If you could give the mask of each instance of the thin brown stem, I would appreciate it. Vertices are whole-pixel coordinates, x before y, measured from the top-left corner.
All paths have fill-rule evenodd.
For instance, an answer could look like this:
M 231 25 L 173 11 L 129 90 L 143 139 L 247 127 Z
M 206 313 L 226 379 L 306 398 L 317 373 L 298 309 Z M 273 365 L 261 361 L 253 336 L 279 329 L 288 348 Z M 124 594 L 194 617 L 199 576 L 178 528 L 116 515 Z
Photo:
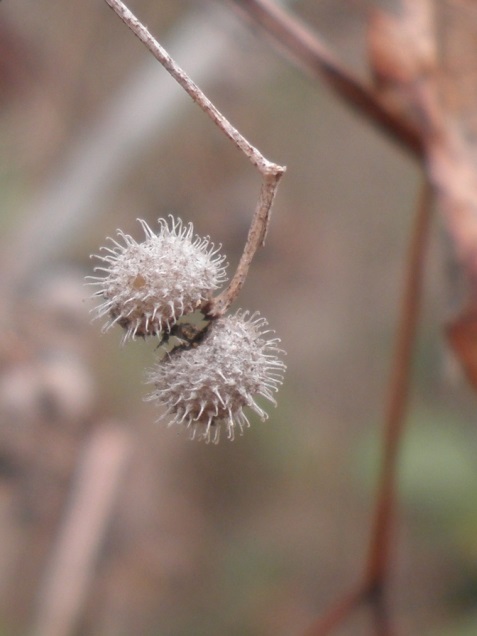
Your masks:
M 247 274 L 254 255 L 259 247 L 263 245 L 266 237 L 272 203 L 276 193 L 277 179 L 281 176 L 273 175 L 265 177 L 262 183 L 260 195 L 248 235 L 245 247 L 236 271 L 228 287 L 218 296 L 212 300 L 210 307 L 206 311 L 209 316 L 219 316 L 224 314 L 238 295 L 246 279 Z
M 384 435 L 382 465 L 366 570 L 367 586 L 379 591 L 378 597 L 382 598 L 382 588 L 387 583 L 393 534 L 392 534 L 395 509 L 398 456 L 404 428 L 411 380 L 411 366 L 422 293 L 423 275 L 431 216 L 432 190 L 427 180 L 423 187 L 416 216 L 407 262 L 394 359 L 394 363 L 390 380 L 389 393 L 384 422 Z
M 217 298 L 212 300 L 206 311 L 210 317 L 216 317 L 223 314 L 235 300 L 245 281 L 252 260 L 258 248 L 264 244 L 270 218 L 271 208 L 280 180 L 287 168 L 274 163 L 265 158 L 225 117 L 206 96 L 203 92 L 176 63 L 166 51 L 131 11 L 119 0 L 104 0 L 131 30 L 145 45 L 153 55 L 169 73 L 218 127 L 243 153 L 257 169 L 262 177 L 262 185 L 258 202 L 252 221 L 244 251 L 235 274 L 226 290 Z
M 362 583 L 332 606 L 305 632 L 304 636 L 326 636 L 346 620 L 361 605 L 367 602 L 370 606 L 376 636 L 394 636 L 394 630 L 389 615 L 385 595 L 389 572 L 393 525 L 395 510 L 398 453 L 401 443 L 409 394 L 412 356 L 416 334 L 422 289 L 424 267 L 431 215 L 432 189 L 427 179 L 422 190 L 411 238 L 407 261 L 392 374 L 390 381 L 388 402 L 384 422 L 384 450 L 369 551 Z
M 327 83 L 343 101 L 352 107 L 369 121 L 414 155 L 421 158 L 423 154 L 422 137 L 414 125 L 403 117 L 403 113 L 392 106 L 390 102 L 383 100 L 373 88 L 362 83 L 341 64 L 316 34 L 309 29 L 297 18 L 270 0 L 228 0 L 232 5 L 255 25 L 257 25 L 269 36 L 280 51 L 304 68 L 312 77 L 324 79 Z

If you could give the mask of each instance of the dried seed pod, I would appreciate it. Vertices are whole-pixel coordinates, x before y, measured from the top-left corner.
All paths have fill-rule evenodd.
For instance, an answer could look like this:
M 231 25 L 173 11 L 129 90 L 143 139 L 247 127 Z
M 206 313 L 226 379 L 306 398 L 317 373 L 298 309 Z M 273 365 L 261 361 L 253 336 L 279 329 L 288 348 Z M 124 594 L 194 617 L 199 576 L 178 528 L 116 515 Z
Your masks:
M 199 343 L 189 348 L 180 348 L 167 355 L 148 373 L 148 382 L 156 388 L 146 399 L 158 401 L 166 407 L 166 414 L 171 418 L 169 426 L 176 424 L 183 426 L 188 430 L 192 439 L 218 442 L 222 426 L 226 429 L 228 438 L 233 440 L 236 429 L 241 433 L 250 423 L 243 409 L 248 406 L 264 420 L 269 417 L 253 398 L 260 395 L 276 405 L 274 394 L 282 383 L 286 366 L 277 355 L 284 353 L 278 346 L 279 338 L 266 339 L 268 322 L 257 313 L 250 316 L 249 312 L 238 311 L 235 315 L 223 317 L 213 322 L 205 336 Z
M 89 277 L 99 288 L 95 295 L 103 298 L 104 302 L 95 309 L 98 317 L 107 316 L 105 331 L 117 323 L 125 329 L 124 340 L 140 336 L 154 335 L 169 331 L 180 317 L 198 310 L 209 301 L 213 293 L 226 279 L 224 263 L 225 257 L 218 254 L 220 247 L 216 248 L 208 237 L 202 238 L 194 234 L 192 223 L 184 225 L 181 220 L 170 217 L 170 225 L 163 219 L 159 219 L 160 229 L 156 235 L 145 222 L 140 219 L 146 238 L 144 242 L 138 243 L 130 235 L 117 231 L 124 245 L 112 239 L 113 248 L 102 248 L 108 255 L 95 256 L 104 262 L 104 266 L 94 268 L 105 273 L 103 277 Z

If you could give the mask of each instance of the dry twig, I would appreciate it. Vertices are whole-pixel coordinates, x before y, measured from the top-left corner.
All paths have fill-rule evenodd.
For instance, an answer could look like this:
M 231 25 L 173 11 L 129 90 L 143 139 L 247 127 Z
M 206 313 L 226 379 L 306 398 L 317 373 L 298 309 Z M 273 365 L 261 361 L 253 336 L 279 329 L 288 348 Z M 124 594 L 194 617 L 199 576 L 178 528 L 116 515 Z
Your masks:
M 264 243 L 270 217 L 271 208 L 279 182 L 284 173 L 286 168 L 269 161 L 253 146 L 230 123 L 201 90 L 175 62 L 132 12 L 119 0 L 105 0 L 108 4 L 122 20 L 145 45 L 148 49 L 178 83 L 231 141 L 237 146 L 262 175 L 262 185 L 258 202 L 251 224 L 245 248 L 235 274 L 226 290 L 213 300 L 207 312 L 209 316 L 218 316 L 224 313 L 236 298 L 246 278 L 253 257 L 258 248 Z

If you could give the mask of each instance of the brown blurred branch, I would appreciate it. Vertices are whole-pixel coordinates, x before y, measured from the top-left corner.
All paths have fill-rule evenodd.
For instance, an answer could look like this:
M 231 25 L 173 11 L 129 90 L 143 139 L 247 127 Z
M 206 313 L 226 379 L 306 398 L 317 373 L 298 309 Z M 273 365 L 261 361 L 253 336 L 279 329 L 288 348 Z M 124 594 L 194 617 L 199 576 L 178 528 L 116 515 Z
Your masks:
M 128 433 L 115 424 L 108 424 L 93 433 L 80 460 L 76 481 L 73 485 L 71 498 L 49 565 L 41 591 L 36 619 L 32 631 L 33 636 L 68 636 L 76 631 L 83 606 L 95 574 L 97 555 L 105 535 L 120 484 L 131 451 L 131 440 Z
M 432 190 L 430 184 L 426 181 L 423 186 L 412 231 L 408 257 L 406 263 L 405 276 L 389 392 L 384 422 L 383 457 L 373 526 L 366 570 L 366 588 L 374 591 L 375 605 L 384 604 L 384 588 L 388 583 L 395 511 L 398 463 L 398 456 L 405 424 L 411 380 L 412 360 L 422 294 L 423 278 L 429 233 L 432 208 Z
M 423 155 L 423 144 L 420 132 L 410 121 L 403 117 L 403 113 L 392 105 L 389 101 L 383 99 L 375 89 L 362 83 L 346 69 L 320 39 L 318 35 L 306 27 L 300 20 L 271 0 L 228 0 L 232 5 L 255 26 L 259 26 L 285 56 L 297 63 L 316 79 L 324 80 L 333 91 L 348 105 L 400 145 L 420 159 Z
M 262 185 L 255 213 L 252 220 L 246 244 L 236 272 L 229 286 L 220 296 L 213 300 L 207 313 L 211 316 L 218 316 L 226 312 L 228 308 L 236 298 L 245 281 L 253 257 L 257 250 L 264 242 L 266 235 L 273 201 L 280 181 L 286 168 L 268 160 L 235 128 L 207 97 L 203 92 L 177 64 L 132 12 L 119 0 L 104 0 L 141 41 L 168 72 L 218 127 L 242 152 L 257 169 L 262 177 Z
M 394 632 L 389 617 L 386 602 L 386 594 L 389 577 L 396 499 L 398 456 L 404 429 L 410 387 L 412 359 L 421 299 L 424 269 L 430 225 L 432 205 L 432 190 L 427 180 L 423 188 L 417 210 L 405 267 L 405 276 L 392 371 L 389 386 L 389 394 L 384 421 L 383 453 L 374 520 L 371 531 L 369 552 L 363 579 L 353 592 L 345 596 L 329 609 L 306 631 L 304 636 L 327 636 L 362 604 L 368 603 L 374 618 L 376 636 L 393 636 Z

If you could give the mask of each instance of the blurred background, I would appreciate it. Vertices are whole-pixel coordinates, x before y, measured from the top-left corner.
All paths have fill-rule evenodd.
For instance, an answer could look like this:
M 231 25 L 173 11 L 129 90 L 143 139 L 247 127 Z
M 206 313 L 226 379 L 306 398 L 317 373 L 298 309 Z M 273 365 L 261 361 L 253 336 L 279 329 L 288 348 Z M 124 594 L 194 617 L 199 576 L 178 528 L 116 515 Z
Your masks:
M 170 213 L 193 222 L 196 232 L 222 244 L 233 272 L 241 253 L 260 186 L 259 175 L 169 76 L 103 2 L 5 1 L 0 4 L 1 267 L 0 398 L 0 635 L 5 636 L 220 636 L 288 636 L 300 634 L 323 609 L 358 580 L 366 553 L 376 482 L 383 414 L 408 240 L 421 178 L 413 160 L 348 110 L 327 89 L 281 58 L 264 38 L 241 22 L 226 3 L 211 1 L 134 0 L 130 7 L 231 121 L 270 160 L 288 166 L 277 196 L 266 247 L 258 253 L 237 306 L 263 312 L 288 351 L 286 381 L 266 424 L 258 421 L 231 445 L 225 439 L 217 446 L 192 443 L 157 421 L 161 410 L 145 401 L 145 371 L 154 361 L 155 343 L 138 341 L 122 347 L 119 327 L 102 336 L 99 322 L 91 323 L 90 289 L 83 282 L 94 266 L 90 258 L 119 227 L 140 240 L 139 216 L 151 224 Z M 460 286 L 443 231 L 436 220 L 432 236 L 407 433 L 401 461 L 400 510 L 394 545 L 391 607 L 402 634 L 464 636 L 477 633 L 477 473 L 476 401 L 445 345 L 442 328 L 460 302 Z M 366 13 L 371 5 L 363 0 L 300 0 L 292 7 L 356 74 L 366 78 Z M 371 634 L 367 613 L 362 610 L 336 632 L 345 636 Z M 477 27 L 455 2 L 450 13 L 475 40 Z

